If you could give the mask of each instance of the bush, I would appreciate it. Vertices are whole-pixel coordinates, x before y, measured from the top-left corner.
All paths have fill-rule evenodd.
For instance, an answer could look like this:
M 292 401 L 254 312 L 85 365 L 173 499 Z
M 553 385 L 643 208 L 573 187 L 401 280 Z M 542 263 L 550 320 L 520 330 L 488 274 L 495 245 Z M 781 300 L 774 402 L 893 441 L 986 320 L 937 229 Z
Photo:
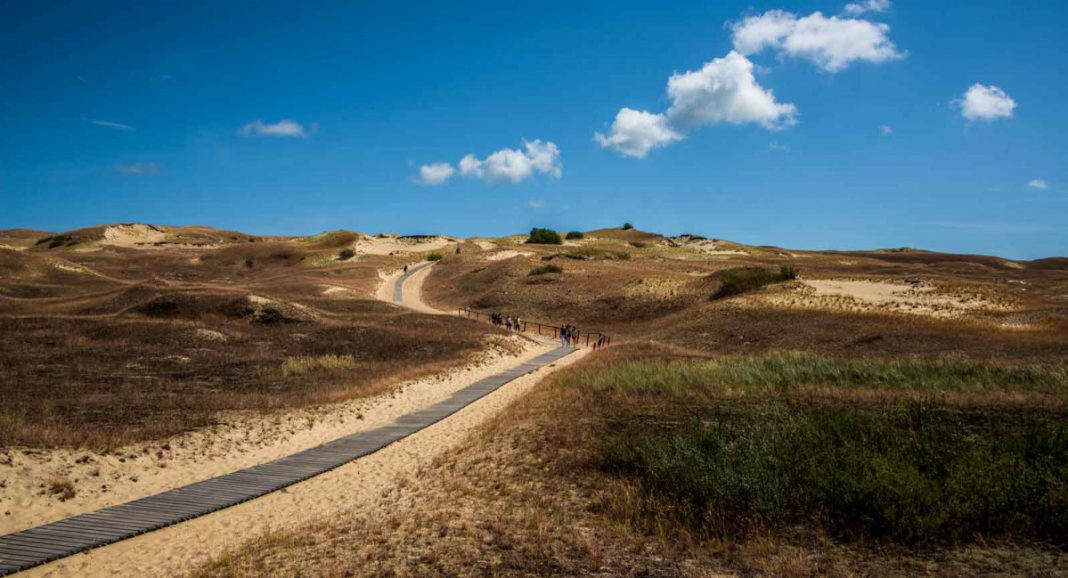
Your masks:
M 579 240 L 584 238 L 584 233 L 577 231 L 571 231 L 566 234 L 565 239 L 570 240 Z
M 533 228 L 531 231 L 526 243 L 533 244 L 562 244 L 563 241 L 559 233 L 550 229 L 542 228 Z
M 634 226 L 631 222 L 627 222 L 623 224 L 622 229 L 625 230 L 634 230 Z
M 436 252 L 430 252 L 426 257 L 426 261 L 434 262 L 435 261 L 439 261 L 443 259 L 443 254 Z
M 791 267 L 783 267 L 777 272 L 757 267 L 740 267 L 726 270 L 720 273 L 720 286 L 712 296 L 712 299 L 720 299 L 757 290 L 768 285 L 794 279 L 797 272 Z
M 532 276 L 537 275 L 541 275 L 553 273 L 562 273 L 563 271 L 562 267 L 554 264 L 548 264 L 533 268 L 528 274 Z
M 348 260 L 353 258 L 356 254 L 354 250 L 349 248 L 341 250 L 338 254 L 339 259 L 345 261 L 343 260 Z

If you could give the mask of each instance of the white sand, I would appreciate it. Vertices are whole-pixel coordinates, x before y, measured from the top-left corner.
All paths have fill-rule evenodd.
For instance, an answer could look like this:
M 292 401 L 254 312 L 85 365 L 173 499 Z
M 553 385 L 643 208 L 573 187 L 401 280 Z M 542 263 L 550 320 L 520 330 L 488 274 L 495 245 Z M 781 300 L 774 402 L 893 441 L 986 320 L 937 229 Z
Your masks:
M 384 237 L 363 237 L 351 247 L 357 254 L 372 255 L 387 255 L 417 253 L 443 249 L 450 244 L 456 242 L 453 238 L 441 236 L 435 236 L 417 239 L 392 236 Z
M 508 259 L 519 256 L 531 256 L 535 253 L 526 251 L 506 250 L 491 253 L 484 258 L 490 261 L 498 261 Z
M 104 232 L 101 244 L 122 247 L 135 247 L 140 245 L 166 241 L 166 233 L 158 228 L 143 224 L 121 224 L 107 227 Z
M 912 314 L 943 318 L 955 318 L 974 311 L 1007 311 L 1013 308 L 1009 302 L 1000 302 L 982 294 L 961 290 L 950 293 L 940 291 L 938 287 L 928 282 L 915 283 L 850 279 L 824 279 L 820 280 L 806 280 L 797 284 L 793 291 L 775 294 L 766 297 L 756 296 L 757 300 L 765 298 L 772 303 L 785 306 L 836 309 L 865 312 L 872 311 Z

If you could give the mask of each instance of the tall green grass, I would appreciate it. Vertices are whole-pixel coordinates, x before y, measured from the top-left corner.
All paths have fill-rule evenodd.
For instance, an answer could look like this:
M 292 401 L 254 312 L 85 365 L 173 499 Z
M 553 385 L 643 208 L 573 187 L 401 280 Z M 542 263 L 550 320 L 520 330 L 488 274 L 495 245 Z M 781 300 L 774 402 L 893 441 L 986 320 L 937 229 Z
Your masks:
M 997 403 L 1005 392 L 1028 392 L 1061 397 L 1068 389 L 1066 366 L 999 365 L 956 358 L 883 360 L 835 359 L 797 352 L 686 363 L 638 362 L 568 371 L 556 383 L 586 400 L 580 404 L 593 431 L 595 461 L 604 470 L 630 479 L 645 491 L 655 520 L 670 519 L 723 538 L 758 528 L 819 527 L 841 538 L 887 539 L 904 544 L 958 543 L 985 536 L 1061 541 L 1068 539 L 1068 410 L 1058 403 Z M 917 392 L 917 396 L 836 397 L 833 391 L 886 390 Z M 951 402 L 946 392 L 974 392 L 984 403 Z M 819 387 L 820 396 L 808 395 L 811 386 Z
M 1068 427 L 1060 416 L 1040 411 L 961 411 L 945 406 L 915 402 L 897 406 L 814 405 L 765 400 L 754 404 L 727 403 L 688 425 L 665 429 L 638 423 L 602 438 L 599 456 L 604 470 L 632 476 L 680 522 L 721 535 L 742 534 L 755 527 L 815 524 L 842 538 L 886 538 L 909 545 L 967 541 L 979 536 L 1008 537 L 1060 541 L 1068 538 Z

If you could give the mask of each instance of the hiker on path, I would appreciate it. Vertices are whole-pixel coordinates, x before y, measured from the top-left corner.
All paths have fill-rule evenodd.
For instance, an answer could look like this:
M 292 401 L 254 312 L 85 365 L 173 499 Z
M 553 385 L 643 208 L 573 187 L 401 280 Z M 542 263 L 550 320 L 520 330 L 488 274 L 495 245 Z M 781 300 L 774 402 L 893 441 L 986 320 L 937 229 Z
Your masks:
M 511 316 L 507 316 L 505 320 L 505 324 L 508 331 L 512 330 L 513 321 Z
M 560 335 L 561 347 L 568 347 L 568 342 L 569 330 L 567 325 L 560 327 Z
M 404 274 L 407 274 L 409 270 L 409 266 L 406 264 L 403 269 Z

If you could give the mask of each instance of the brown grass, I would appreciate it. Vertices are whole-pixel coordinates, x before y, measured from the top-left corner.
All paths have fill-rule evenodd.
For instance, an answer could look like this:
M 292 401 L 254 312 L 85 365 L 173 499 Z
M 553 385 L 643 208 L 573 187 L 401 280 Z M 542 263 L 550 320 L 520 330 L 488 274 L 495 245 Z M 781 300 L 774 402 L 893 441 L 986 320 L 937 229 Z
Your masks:
M 378 393 L 401 380 L 462 363 L 481 347 L 481 334 L 490 329 L 459 320 L 414 314 L 371 299 L 378 282 L 378 269 L 399 266 L 400 258 L 376 257 L 349 263 L 310 264 L 335 253 L 333 244 L 258 239 L 255 243 L 243 238 L 216 249 L 110 248 L 93 251 L 36 248 L 26 253 L 0 249 L 0 336 L 4 343 L 0 357 L 0 446 L 113 448 L 130 442 L 161 438 L 213 423 L 221 410 L 270 410 L 327 403 Z M 351 290 L 338 294 L 325 293 L 325 288 L 340 286 Z

